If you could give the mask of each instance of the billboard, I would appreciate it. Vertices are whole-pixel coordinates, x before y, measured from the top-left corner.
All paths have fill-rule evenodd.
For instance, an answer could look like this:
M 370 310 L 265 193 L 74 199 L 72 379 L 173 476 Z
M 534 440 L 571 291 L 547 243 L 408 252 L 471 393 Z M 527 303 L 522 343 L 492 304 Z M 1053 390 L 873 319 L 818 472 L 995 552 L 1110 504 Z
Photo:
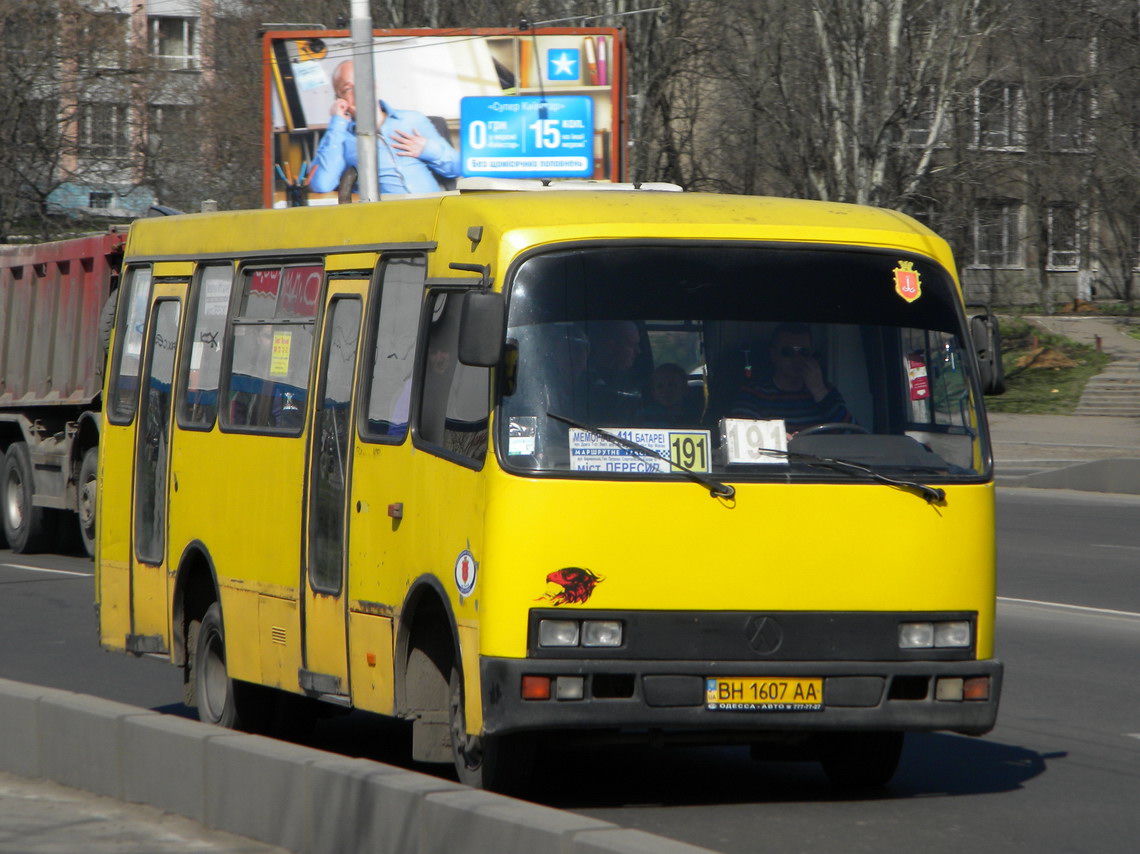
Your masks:
M 622 30 L 607 28 L 545 28 L 533 30 L 376 30 L 373 35 L 375 92 L 378 100 L 378 169 L 381 195 L 451 190 L 459 177 L 566 178 L 618 181 L 625 180 L 625 57 Z M 333 204 L 358 198 L 355 176 L 355 75 L 349 31 L 275 31 L 264 35 L 265 87 L 264 205 L 275 207 Z

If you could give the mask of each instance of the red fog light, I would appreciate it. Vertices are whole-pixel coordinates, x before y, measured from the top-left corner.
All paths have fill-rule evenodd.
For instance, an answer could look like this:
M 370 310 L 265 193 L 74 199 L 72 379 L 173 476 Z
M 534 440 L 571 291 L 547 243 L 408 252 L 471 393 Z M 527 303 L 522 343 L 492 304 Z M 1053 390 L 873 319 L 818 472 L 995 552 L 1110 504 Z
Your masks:
M 551 696 L 551 678 L 546 676 L 523 675 L 522 679 L 521 694 L 523 699 L 530 700 L 548 700 Z
M 988 700 L 990 695 L 990 681 L 989 677 L 975 677 L 964 680 L 963 691 L 963 699 L 968 701 L 972 700 L 976 701 L 980 701 Z

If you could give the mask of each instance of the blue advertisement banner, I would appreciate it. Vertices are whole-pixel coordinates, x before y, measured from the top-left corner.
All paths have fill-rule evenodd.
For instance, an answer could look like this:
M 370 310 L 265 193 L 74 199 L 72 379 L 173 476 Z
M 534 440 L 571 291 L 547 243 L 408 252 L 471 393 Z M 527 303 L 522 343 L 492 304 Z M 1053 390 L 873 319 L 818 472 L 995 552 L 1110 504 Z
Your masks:
M 495 177 L 591 177 L 594 172 L 594 100 L 588 96 L 472 96 L 462 98 L 460 106 L 461 171 L 464 176 Z

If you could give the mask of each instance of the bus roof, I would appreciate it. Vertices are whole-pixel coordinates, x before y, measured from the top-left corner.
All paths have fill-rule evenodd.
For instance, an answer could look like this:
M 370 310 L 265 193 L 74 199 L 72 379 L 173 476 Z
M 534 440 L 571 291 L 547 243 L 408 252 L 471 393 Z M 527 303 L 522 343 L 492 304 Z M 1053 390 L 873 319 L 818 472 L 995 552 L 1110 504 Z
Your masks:
M 840 203 L 765 197 L 632 190 L 626 191 L 567 190 L 547 192 L 466 192 L 407 198 L 391 198 L 376 203 L 269 210 L 238 211 L 137 220 L 132 227 L 127 256 L 171 259 L 237 255 L 309 248 L 314 252 L 360 252 L 395 245 L 433 244 L 460 247 L 469 255 L 474 249 L 469 229 L 482 227 L 482 241 L 497 236 L 513 253 L 548 243 L 571 240 L 635 239 L 686 240 L 750 240 L 876 246 L 927 255 L 955 273 L 950 250 L 944 241 L 920 223 L 896 211 Z

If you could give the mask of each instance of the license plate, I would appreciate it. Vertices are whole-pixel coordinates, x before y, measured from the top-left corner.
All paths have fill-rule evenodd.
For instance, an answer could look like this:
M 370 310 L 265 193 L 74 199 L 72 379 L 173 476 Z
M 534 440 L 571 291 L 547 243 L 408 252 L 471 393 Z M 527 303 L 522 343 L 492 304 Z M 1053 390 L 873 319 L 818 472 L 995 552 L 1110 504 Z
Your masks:
M 709 710 L 726 711 L 817 711 L 823 709 L 822 694 L 822 678 L 707 678 L 706 683 L 706 706 Z

